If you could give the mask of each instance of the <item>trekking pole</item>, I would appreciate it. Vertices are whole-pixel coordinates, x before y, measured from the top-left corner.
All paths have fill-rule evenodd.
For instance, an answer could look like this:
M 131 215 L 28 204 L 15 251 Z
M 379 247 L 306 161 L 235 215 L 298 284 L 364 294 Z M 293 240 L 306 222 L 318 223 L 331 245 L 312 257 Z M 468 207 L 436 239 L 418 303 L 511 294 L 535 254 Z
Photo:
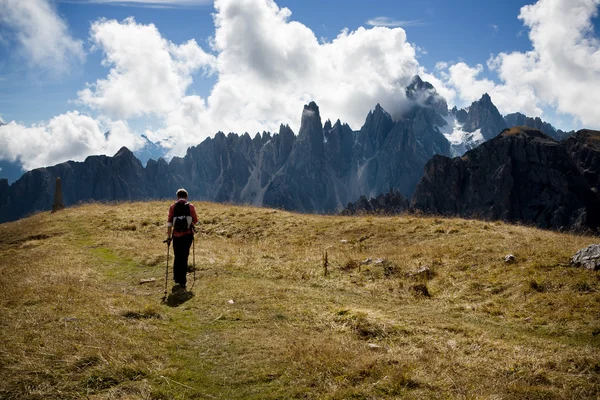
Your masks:
M 169 257 L 170 241 L 171 240 L 167 239 L 163 241 L 163 243 L 167 243 L 167 256 L 166 265 L 165 280 L 165 284 L 164 295 L 162 300 L 163 302 L 166 301 L 168 290 L 167 291 L 168 279 L 168 263 Z
M 193 252 L 193 281 L 191 289 L 193 289 L 196 281 L 196 273 L 195 254 L 195 235 L 193 235 L 193 242 L 192 246 Z

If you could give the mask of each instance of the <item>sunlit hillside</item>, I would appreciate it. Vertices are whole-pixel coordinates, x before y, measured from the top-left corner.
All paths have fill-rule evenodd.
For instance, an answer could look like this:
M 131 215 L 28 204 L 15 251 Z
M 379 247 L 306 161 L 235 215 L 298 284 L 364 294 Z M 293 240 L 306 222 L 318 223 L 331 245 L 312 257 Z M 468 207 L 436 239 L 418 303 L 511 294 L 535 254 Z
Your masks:
M 339 217 L 296 214 L 275 210 L 203 203 L 196 203 L 201 222 L 195 244 L 196 271 L 192 297 L 162 303 L 167 248 L 164 243 L 168 202 L 93 204 L 70 208 L 55 214 L 43 213 L 0 227 L 0 399 L 285 399 L 474 398 L 507 399 L 598 398 L 600 394 L 600 273 L 569 267 L 569 259 L 578 249 L 600 241 L 598 237 L 576 236 L 493 222 L 415 217 Z M 504 262 L 507 254 L 514 254 L 515 263 Z

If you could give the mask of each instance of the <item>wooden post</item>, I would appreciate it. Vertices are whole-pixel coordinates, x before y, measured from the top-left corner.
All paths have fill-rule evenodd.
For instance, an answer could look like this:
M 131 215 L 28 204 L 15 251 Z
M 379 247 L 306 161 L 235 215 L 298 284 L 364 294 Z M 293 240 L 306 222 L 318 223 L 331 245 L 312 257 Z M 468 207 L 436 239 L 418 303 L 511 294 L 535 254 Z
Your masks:
M 326 278 L 328 275 L 328 255 L 326 250 L 323 256 L 323 259 L 324 275 Z
M 63 200 L 62 189 L 61 180 L 59 176 L 56 180 L 56 185 L 55 189 L 54 202 L 52 209 L 52 213 L 54 213 L 61 210 L 65 208 L 65 206 Z

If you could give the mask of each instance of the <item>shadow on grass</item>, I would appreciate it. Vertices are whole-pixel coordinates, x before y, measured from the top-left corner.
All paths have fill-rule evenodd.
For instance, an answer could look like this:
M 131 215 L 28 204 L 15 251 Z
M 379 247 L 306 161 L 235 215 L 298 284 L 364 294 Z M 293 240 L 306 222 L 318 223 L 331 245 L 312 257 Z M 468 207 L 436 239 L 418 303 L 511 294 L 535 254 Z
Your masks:
M 192 299 L 195 295 L 191 292 L 182 290 L 183 291 L 177 291 L 170 294 L 167 298 L 163 300 L 163 303 L 170 307 L 177 307 Z

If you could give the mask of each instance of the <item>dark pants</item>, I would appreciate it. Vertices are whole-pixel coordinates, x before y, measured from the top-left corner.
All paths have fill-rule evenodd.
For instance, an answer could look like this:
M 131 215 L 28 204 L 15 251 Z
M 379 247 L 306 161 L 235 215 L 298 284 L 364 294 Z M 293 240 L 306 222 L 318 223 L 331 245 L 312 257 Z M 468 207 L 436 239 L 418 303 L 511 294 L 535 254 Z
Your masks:
M 173 237 L 173 242 L 174 262 L 173 267 L 174 281 L 180 285 L 185 287 L 188 265 L 188 260 L 190 248 L 193 240 L 193 234 L 187 234 L 181 237 Z

